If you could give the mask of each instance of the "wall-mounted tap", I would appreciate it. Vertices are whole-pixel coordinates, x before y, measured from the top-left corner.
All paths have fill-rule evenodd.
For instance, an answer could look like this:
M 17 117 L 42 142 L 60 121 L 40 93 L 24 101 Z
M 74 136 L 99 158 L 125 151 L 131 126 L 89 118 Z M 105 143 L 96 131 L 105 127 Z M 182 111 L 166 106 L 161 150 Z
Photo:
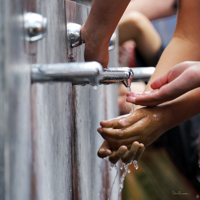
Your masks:
M 134 76 L 134 75 L 133 71 L 129 68 L 128 67 L 125 67 L 121 68 L 109 68 L 103 69 L 103 71 L 100 78 L 100 84 L 108 84 L 121 82 L 127 87 L 131 85 L 132 80 Z
M 37 13 L 36 13 L 29 12 L 24 15 L 24 21 L 25 37 L 26 41 L 30 42 L 34 42 L 39 40 L 43 38 L 46 33 L 47 29 L 47 18 L 46 18 L 41 15 Z
M 61 81 L 70 82 L 77 85 L 78 84 L 82 85 L 89 84 L 93 85 L 102 84 L 109 84 L 122 82 L 126 87 L 130 86 L 131 82 L 133 78 L 133 72 L 130 68 L 126 67 L 122 68 L 109 68 L 103 69 L 101 65 L 97 62 L 85 62 L 81 63 L 75 62 L 71 62 L 73 63 L 67 63 L 45 64 L 36 64 L 32 65 L 31 76 L 33 84 L 35 82 Z
M 72 63 L 67 63 L 47 64 L 34 64 L 32 67 L 32 71 L 31 75 L 32 79 L 32 82 L 36 82 L 55 81 L 61 81 L 70 82 L 73 84 L 79 84 L 83 85 L 87 84 L 96 85 L 99 83 L 100 76 L 102 72 L 102 65 L 97 62 L 84 62 L 82 63 L 76 62 Z
M 81 25 L 76 23 L 68 23 L 67 26 L 67 35 L 69 46 L 72 48 L 82 45 L 84 43 L 85 43 L 84 39 L 81 34 Z M 114 48 L 116 39 L 116 35 L 114 32 L 113 34 L 110 41 L 109 46 L 109 50 L 112 50 Z

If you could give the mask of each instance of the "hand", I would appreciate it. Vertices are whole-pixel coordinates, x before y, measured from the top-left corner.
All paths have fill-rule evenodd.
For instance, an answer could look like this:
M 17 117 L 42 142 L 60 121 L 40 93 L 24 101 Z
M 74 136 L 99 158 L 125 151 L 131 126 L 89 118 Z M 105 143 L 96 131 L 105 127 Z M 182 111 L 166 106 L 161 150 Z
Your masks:
M 122 84 L 119 84 L 119 86 L 118 91 L 119 89 L 118 101 L 119 111 L 120 115 L 122 115 L 130 113 L 132 109 L 132 105 L 133 105 L 132 103 L 128 103 L 126 100 L 126 96 L 128 91 L 126 87 Z
M 143 143 L 145 147 L 149 145 L 154 141 L 162 134 L 166 131 L 171 128 L 173 117 L 172 119 L 172 114 L 169 107 L 162 105 L 162 106 L 151 108 L 142 108 L 138 109 L 134 112 L 128 115 L 119 117 L 114 119 L 105 121 L 100 121 L 101 127 L 97 129 L 102 136 L 109 144 L 109 148 L 114 150 L 119 149 L 124 144 L 129 150 L 134 141 L 138 141 L 139 143 Z
M 90 34 L 88 29 L 83 25 L 81 29 L 81 33 L 84 39 L 85 43 L 85 51 L 84 53 L 85 61 L 96 61 L 100 63 L 103 67 L 104 68 L 106 68 L 108 64 L 109 58 L 109 51 L 108 49 L 109 45 L 109 41 L 105 40 L 106 41 L 102 41 L 94 34 Z
M 122 115 L 130 113 L 132 110 L 132 106 L 133 104 L 126 101 L 126 96 L 128 92 L 127 88 L 122 84 L 119 84 L 119 91 L 118 102 L 120 115 Z M 131 91 L 138 92 L 140 92 L 144 91 L 144 90 L 146 86 L 144 82 L 132 82 L 131 87 Z M 137 109 L 135 108 L 140 106 L 134 106 L 134 110 Z
M 145 149 L 144 145 L 137 142 L 133 142 L 130 149 L 129 149 L 124 145 L 120 146 L 119 149 L 113 150 L 111 148 L 109 144 L 105 139 L 104 141 L 100 148 L 99 147 L 98 155 L 99 157 L 104 158 L 108 156 L 109 156 L 109 161 L 115 164 L 121 159 L 123 162 L 127 164 L 134 160 L 138 160 L 140 158 L 142 154 Z
M 154 106 L 164 102 L 167 101 L 174 99 L 187 92 L 200 86 L 200 62 L 184 62 L 177 65 L 172 68 L 165 74 L 159 78 L 152 82 L 151 86 L 153 90 L 150 92 L 146 92 L 141 94 L 133 93 L 128 93 L 127 96 L 127 102 L 128 102 L 145 106 Z

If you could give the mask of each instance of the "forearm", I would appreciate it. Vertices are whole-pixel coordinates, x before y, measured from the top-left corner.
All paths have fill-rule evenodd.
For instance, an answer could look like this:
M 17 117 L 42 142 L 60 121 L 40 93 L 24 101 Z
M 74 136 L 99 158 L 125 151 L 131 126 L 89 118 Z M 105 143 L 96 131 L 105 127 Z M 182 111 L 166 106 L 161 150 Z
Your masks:
M 109 44 L 110 39 L 120 19 L 130 0 L 94 0 L 88 17 L 85 23 L 82 27 L 81 29 L 81 33 L 85 41 L 85 51 L 84 53 L 85 61 L 96 61 L 100 63 L 104 68 L 106 68 L 109 60 L 109 54 L 108 50 Z
M 168 116 L 169 120 L 165 123 L 168 123 L 168 129 L 169 129 L 178 125 L 183 122 L 200 113 L 200 90 L 199 88 L 189 92 L 174 100 L 164 104 L 162 105 L 168 105 L 169 112 Z
M 130 1 L 130 0 L 102 0 L 94 0 L 91 10 L 87 19 L 84 25 L 84 30 L 82 31 L 88 31 L 86 32 L 90 33 L 90 37 L 94 37 L 99 40 L 95 42 L 102 42 L 109 43 L 109 41 L 119 21 Z
M 125 14 L 127 14 L 131 12 L 136 11 L 140 12 L 146 16 L 149 20 L 154 20 L 160 18 L 167 17 L 176 14 L 176 10 L 174 7 L 175 0 L 134 0 L 132 1 L 131 1 L 125 12 Z
M 154 74 L 150 80 L 148 86 L 146 90 L 150 90 L 151 89 L 149 85 L 153 80 L 167 72 L 167 71 L 175 65 L 182 62 L 187 61 L 199 61 L 200 59 L 200 36 L 199 38 L 200 32 L 199 26 L 200 22 L 200 16 L 199 12 L 200 6 L 200 2 L 195 0 L 191 0 L 189 1 L 185 0 L 181 0 L 179 4 L 179 8 L 177 20 L 177 23 L 174 35 L 171 41 L 163 53 L 159 61 Z M 192 10 L 193 12 L 190 11 Z
M 152 76 L 145 90 L 146 91 L 152 90 L 151 89 L 150 84 L 157 78 L 169 71 L 171 68 L 179 63 L 186 61 L 199 61 L 200 59 L 200 53 L 199 55 L 200 50 L 200 46 L 198 42 L 195 44 L 192 42 L 188 40 L 185 40 L 179 37 L 173 37 L 173 38 L 169 44 L 164 51 L 156 67 L 155 73 Z

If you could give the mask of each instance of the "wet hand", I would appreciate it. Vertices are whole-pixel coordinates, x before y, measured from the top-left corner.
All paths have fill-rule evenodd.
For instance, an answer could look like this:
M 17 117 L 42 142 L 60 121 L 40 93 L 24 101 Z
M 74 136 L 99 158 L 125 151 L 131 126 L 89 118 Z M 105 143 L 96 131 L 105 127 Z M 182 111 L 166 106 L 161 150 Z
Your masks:
M 128 115 L 123 116 L 110 120 L 100 122 L 101 126 L 97 130 L 102 136 L 109 144 L 110 148 L 117 149 L 124 144 L 129 150 L 133 142 L 137 141 L 140 143 L 144 144 L 145 147 L 149 145 L 157 139 L 163 133 L 170 128 L 170 119 L 166 113 L 166 109 L 163 107 L 155 107 L 153 108 L 142 108 L 138 109 L 134 112 Z
M 138 161 L 142 154 L 145 149 L 144 145 L 140 143 L 134 141 L 129 150 L 125 145 L 120 146 L 118 149 L 114 150 L 113 151 L 109 143 L 105 140 L 99 149 L 98 154 L 98 156 L 102 158 L 109 157 L 109 161 L 114 164 L 116 164 L 120 159 L 125 163 L 127 164 L 134 160 Z
M 138 105 L 149 106 L 154 106 L 162 103 L 176 98 L 193 89 L 200 86 L 200 62 L 184 62 L 177 65 L 172 68 L 165 74 L 157 79 L 153 82 L 152 82 L 151 86 L 153 90 L 151 91 L 146 92 L 142 93 L 130 93 L 130 91 L 127 95 L 127 102 L 133 103 Z

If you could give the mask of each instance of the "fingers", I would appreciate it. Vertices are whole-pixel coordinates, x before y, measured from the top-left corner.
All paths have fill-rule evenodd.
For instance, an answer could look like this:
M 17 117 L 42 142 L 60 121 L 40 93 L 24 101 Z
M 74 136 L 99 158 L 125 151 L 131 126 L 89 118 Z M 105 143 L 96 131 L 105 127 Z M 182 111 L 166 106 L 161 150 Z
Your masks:
M 131 141 L 135 141 L 138 139 L 134 138 L 142 134 L 140 133 L 145 131 L 145 127 L 141 125 L 144 124 L 145 124 L 148 119 L 148 117 L 143 117 L 143 118 L 132 125 L 121 129 L 102 128 L 99 128 L 97 129 L 99 133 L 100 133 L 102 137 L 110 142 L 112 140 L 110 139 L 119 140 L 116 142 L 120 143 L 125 141 L 129 139 L 131 139 Z M 122 122 L 125 124 L 126 123 L 130 123 L 125 121 L 126 122 Z
M 97 154 L 100 158 L 104 158 L 111 155 L 112 152 L 111 152 L 109 143 L 105 140 L 104 141 L 100 148 L 99 149 Z
M 161 76 L 151 83 L 151 85 L 150 85 L 152 89 L 158 89 L 167 83 L 168 83 L 169 72 Z
M 127 95 L 126 101 L 137 105 L 150 106 L 154 106 L 160 103 L 160 90 L 157 90 L 156 88 L 156 90 L 145 92 L 141 94 L 135 93 L 130 94 L 132 95 Z
M 134 159 L 132 159 L 138 161 L 142 155 L 145 149 L 145 148 L 144 144 L 140 143 L 139 146 L 139 147 Z
M 101 121 L 100 124 L 102 127 L 107 128 L 120 129 L 131 125 L 142 119 L 144 117 L 145 117 L 147 116 L 143 114 L 145 113 L 137 112 L 133 112 L 133 113 L 121 116 L 117 118 L 115 118 L 111 120 Z
M 113 151 L 113 152 L 109 157 L 109 161 L 114 164 L 116 164 L 121 158 L 122 157 L 123 157 L 127 150 L 128 150 L 126 146 L 125 147 L 124 145 L 120 147 L 117 151 Z
M 115 118 L 111 120 L 109 120 L 101 121 L 100 124 L 102 127 L 109 128 L 119 128 L 117 129 L 122 128 L 122 126 L 119 122 L 121 118 L 122 119 L 130 115 L 128 114 L 129 115 L 124 115 L 120 117 Z
M 144 151 L 145 148 L 143 144 L 138 142 L 133 142 L 133 143 L 131 147 L 124 155 L 121 159 L 123 162 L 127 164 L 133 162 L 131 161 L 137 160 L 139 159 Z
M 120 159 L 125 163 L 127 164 L 130 163 L 135 160 L 138 160 L 141 156 L 145 148 L 143 144 L 136 141 L 133 142 L 129 150 L 128 147 L 124 145 L 120 146 L 118 149 L 111 152 L 109 143 L 105 140 L 99 149 L 98 154 L 99 157 L 104 158 L 108 156 L 109 156 L 109 161 L 114 164 L 116 164 Z

